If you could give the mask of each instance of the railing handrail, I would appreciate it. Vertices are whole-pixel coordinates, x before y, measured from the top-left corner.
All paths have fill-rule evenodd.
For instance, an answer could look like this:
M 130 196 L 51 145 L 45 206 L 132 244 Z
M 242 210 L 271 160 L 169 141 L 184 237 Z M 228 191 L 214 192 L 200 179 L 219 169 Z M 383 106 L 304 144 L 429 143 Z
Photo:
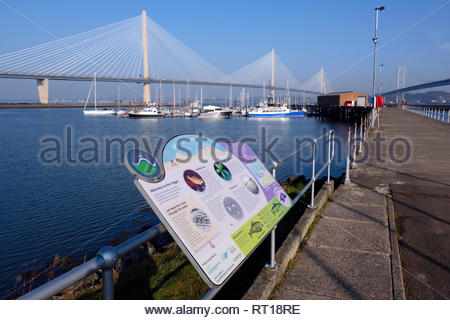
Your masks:
M 70 286 L 101 270 L 102 270 L 102 279 L 103 295 L 104 299 L 114 299 L 114 283 L 112 269 L 116 264 L 119 258 L 134 250 L 146 242 L 155 238 L 165 232 L 166 228 L 160 223 L 114 247 L 106 246 L 100 249 L 95 257 L 50 281 L 17 298 L 20 300 L 43 299 L 48 299 L 59 293 Z M 327 167 L 328 169 L 328 177 L 327 182 L 330 183 L 330 167 L 335 155 L 335 137 L 334 130 L 330 130 L 329 132 L 317 138 L 312 139 L 307 145 L 300 148 L 295 152 L 267 169 L 272 170 L 275 178 L 276 169 L 294 156 L 311 147 L 313 148 L 313 174 L 310 180 L 296 196 L 293 200 L 292 208 L 296 204 L 309 188 L 312 188 L 311 203 L 310 207 L 314 207 L 314 183 Z M 328 161 L 315 173 L 315 161 L 317 154 L 316 146 L 319 141 L 326 137 L 328 137 Z M 222 286 L 210 289 L 202 299 L 211 299 L 221 290 Z M 275 251 L 274 241 L 275 233 L 272 229 L 273 244 L 271 250 Z M 274 252 L 272 252 L 272 261 L 274 258 Z M 270 265 L 275 265 L 273 260 Z
M 334 134 L 334 132 L 335 131 L 331 130 L 329 132 L 317 138 L 313 138 L 313 141 L 309 141 L 309 143 L 291 154 L 283 159 L 279 162 L 274 164 L 268 168 L 266 168 L 270 171 L 271 171 L 287 161 L 288 160 L 292 158 L 296 155 L 309 148 L 310 146 L 311 148 L 313 144 L 318 142 L 320 140 L 328 136 L 332 133 Z
M 405 106 L 406 110 L 422 116 L 428 117 L 445 123 L 445 122 L 450 123 L 450 107 L 448 106 Z
M 151 228 L 131 238 L 115 247 L 104 247 L 99 251 L 95 257 L 67 272 L 27 293 L 18 298 L 20 300 L 49 299 L 63 290 L 104 268 L 108 258 L 102 255 L 105 248 L 111 248 L 115 250 L 117 254 L 117 258 L 121 257 L 135 249 L 146 242 L 158 236 L 166 231 L 165 227 L 160 223 Z

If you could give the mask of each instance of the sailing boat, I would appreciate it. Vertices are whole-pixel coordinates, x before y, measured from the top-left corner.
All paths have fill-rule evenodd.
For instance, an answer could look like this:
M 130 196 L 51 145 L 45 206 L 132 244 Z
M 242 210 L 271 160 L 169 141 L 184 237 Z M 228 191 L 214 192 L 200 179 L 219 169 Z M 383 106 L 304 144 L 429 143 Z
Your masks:
M 86 100 L 83 112 L 86 115 L 112 115 L 116 113 L 114 112 L 116 111 L 105 108 L 101 109 L 97 109 L 96 94 L 96 74 L 95 72 L 94 77 L 94 78 L 89 91 L 88 96 Z M 87 104 L 89 100 L 92 89 L 93 86 L 94 88 L 94 109 L 92 110 L 86 110 Z

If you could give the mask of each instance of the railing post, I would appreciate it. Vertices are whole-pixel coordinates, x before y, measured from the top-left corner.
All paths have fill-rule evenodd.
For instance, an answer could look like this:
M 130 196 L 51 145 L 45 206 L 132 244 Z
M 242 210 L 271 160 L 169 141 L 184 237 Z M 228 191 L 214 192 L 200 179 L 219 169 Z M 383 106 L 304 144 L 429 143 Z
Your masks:
M 363 121 L 361 117 L 360 131 L 360 135 L 359 144 L 358 153 L 361 153 L 362 152 L 362 148 L 363 132 Z
M 272 269 L 278 269 L 279 265 L 275 260 L 275 255 L 276 247 L 275 249 L 276 231 L 277 225 L 275 225 L 272 230 L 271 232 L 271 236 L 270 255 L 270 262 L 264 266 L 267 268 Z M 276 171 L 278 164 L 274 162 L 273 170 L 272 173 L 275 180 L 276 178 Z
M 115 248 L 108 246 L 101 248 L 97 255 L 97 256 L 101 257 L 104 261 L 101 268 L 102 272 L 102 276 L 103 298 L 106 300 L 114 300 L 114 285 L 113 272 L 112 268 L 114 267 L 117 262 L 118 258 L 117 252 Z
M 310 208 L 314 209 L 315 207 L 314 201 L 315 185 L 316 178 L 315 175 L 315 170 L 316 148 L 317 140 L 315 139 L 313 139 L 312 154 L 313 158 L 312 159 L 312 175 L 311 194 L 311 202 L 309 206 L 309 208 Z
M 447 122 L 450 123 L 450 108 L 449 108 L 447 116 Z
M 113 270 L 111 269 L 102 269 L 102 279 L 103 295 L 103 299 L 106 300 L 114 300 L 114 287 Z
M 353 153 L 351 166 L 352 168 L 356 168 L 357 167 L 356 162 L 356 152 L 357 150 L 356 146 L 357 130 L 357 123 L 355 123 L 354 129 L 353 146 Z
M 351 127 L 349 127 L 348 130 L 348 136 L 347 149 L 347 153 L 346 170 L 346 174 L 345 183 L 346 185 L 351 183 L 350 178 L 350 159 L 351 141 Z
M 328 153 L 327 172 L 327 180 L 326 184 L 331 184 L 330 176 L 331 170 L 331 149 L 332 139 L 334 140 L 334 136 L 333 131 L 330 130 L 328 136 Z M 334 143 L 334 141 L 332 142 Z

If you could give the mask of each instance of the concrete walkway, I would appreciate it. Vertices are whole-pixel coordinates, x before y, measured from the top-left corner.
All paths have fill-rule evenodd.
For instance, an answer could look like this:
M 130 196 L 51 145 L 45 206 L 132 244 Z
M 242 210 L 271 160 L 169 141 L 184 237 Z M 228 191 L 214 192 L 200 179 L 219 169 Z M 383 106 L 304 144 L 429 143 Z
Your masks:
M 450 295 L 450 244 L 450 196 L 450 125 L 414 114 L 401 109 L 384 109 L 380 118 L 381 130 L 380 143 L 376 143 L 377 132 L 372 133 L 366 147 L 367 157 L 351 171 L 352 185 L 339 187 L 332 200 L 323 211 L 322 216 L 303 248 L 299 252 L 291 268 L 271 298 L 278 299 L 404 299 L 406 288 L 406 297 L 412 299 L 447 299 Z M 398 254 L 394 215 L 395 210 L 397 229 L 399 237 L 401 264 Z

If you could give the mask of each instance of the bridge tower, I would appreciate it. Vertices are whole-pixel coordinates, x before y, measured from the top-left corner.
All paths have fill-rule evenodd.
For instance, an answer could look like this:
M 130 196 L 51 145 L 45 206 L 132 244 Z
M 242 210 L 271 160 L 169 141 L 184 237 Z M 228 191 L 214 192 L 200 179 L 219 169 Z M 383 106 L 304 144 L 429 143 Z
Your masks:
M 143 69 L 144 79 L 149 79 L 149 69 L 148 50 L 148 46 L 147 25 L 147 21 L 146 12 L 144 9 L 142 12 L 142 33 L 143 65 Z M 150 103 L 151 101 L 150 83 L 144 83 L 143 92 L 143 101 L 146 105 Z
M 406 67 L 404 66 L 398 66 L 397 71 L 397 85 L 396 89 L 401 89 L 405 88 L 406 82 L 405 84 L 406 74 Z M 402 94 L 397 94 L 396 97 L 396 102 L 397 104 L 403 101 L 404 101 L 404 92 L 400 93 Z
M 322 94 L 326 93 L 325 90 L 325 79 L 324 68 L 323 65 L 320 71 L 320 93 Z
M 45 79 L 37 79 L 37 83 L 39 98 L 39 102 L 42 104 L 48 104 L 48 89 L 49 79 L 47 78 L 43 78 Z

